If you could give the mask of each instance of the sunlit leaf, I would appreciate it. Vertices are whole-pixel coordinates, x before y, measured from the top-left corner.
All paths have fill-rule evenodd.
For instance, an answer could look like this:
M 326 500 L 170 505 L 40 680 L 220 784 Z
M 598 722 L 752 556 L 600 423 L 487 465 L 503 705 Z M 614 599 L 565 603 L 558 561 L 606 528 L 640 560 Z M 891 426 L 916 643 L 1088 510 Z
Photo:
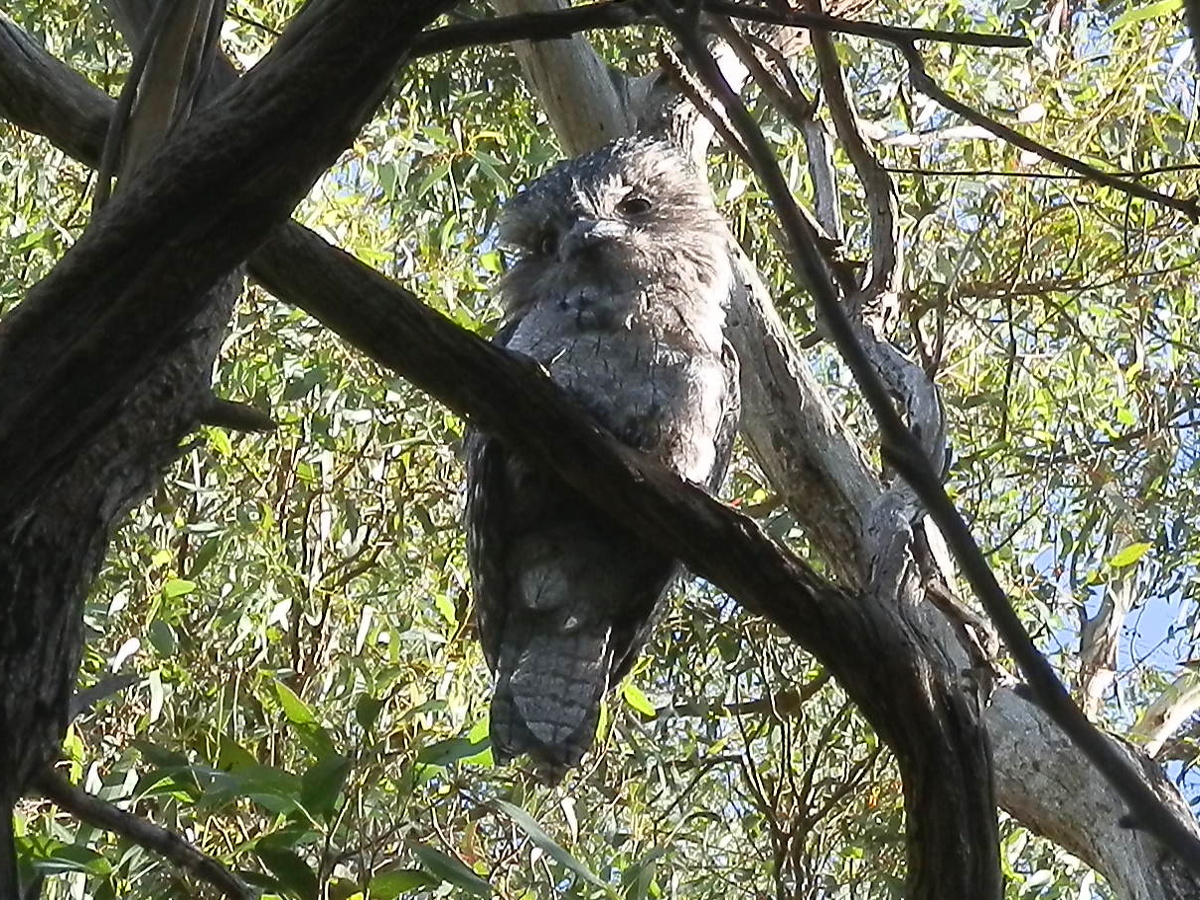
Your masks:
M 585 865 L 548 835 L 528 813 L 516 806 L 501 800 L 495 800 L 493 805 L 511 819 L 520 829 L 526 833 L 535 844 L 557 862 L 576 874 L 592 885 L 604 889 L 609 896 L 616 896 L 611 887 L 600 879 Z
M 488 897 L 492 896 L 492 889 L 488 883 L 460 861 L 431 846 L 417 842 L 412 842 L 411 847 L 425 870 L 442 881 L 453 885 L 464 890 L 473 896 Z
M 657 713 L 656 709 L 642 691 L 630 681 L 626 680 L 622 685 L 621 690 L 623 698 L 629 706 L 647 718 L 653 718 Z
M 1128 545 L 1109 559 L 1108 564 L 1113 568 L 1122 568 L 1130 566 L 1142 559 L 1153 547 L 1153 543 L 1139 542 Z

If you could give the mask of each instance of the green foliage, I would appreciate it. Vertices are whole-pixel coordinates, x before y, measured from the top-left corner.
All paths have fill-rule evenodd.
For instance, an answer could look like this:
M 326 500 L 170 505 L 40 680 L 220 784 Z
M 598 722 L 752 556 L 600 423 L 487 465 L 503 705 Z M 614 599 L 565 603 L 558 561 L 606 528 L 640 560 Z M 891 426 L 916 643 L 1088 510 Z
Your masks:
M 138 683 L 77 720 L 64 749 L 71 776 L 88 790 L 180 833 L 273 897 L 397 898 L 449 896 L 651 898 L 900 896 L 903 857 L 901 789 L 890 758 L 815 662 L 705 585 L 690 585 L 669 609 L 647 657 L 606 710 L 598 751 L 560 788 L 542 787 L 519 766 L 495 768 L 487 740 L 488 677 L 472 633 L 459 514 L 463 422 L 355 354 L 302 314 L 251 288 L 234 317 L 216 377 L 221 395 L 270 409 L 283 427 L 266 437 L 207 430 L 117 536 L 86 612 L 88 643 L 81 684 L 114 672 L 136 672 Z M 1118 575 L 1137 578 L 1139 608 L 1168 607 L 1178 659 L 1195 657 L 1197 555 L 1195 405 L 1196 235 L 1171 211 L 1071 178 L 998 142 L 953 137 L 958 120 L 909 91 L 890 53 L 852 40 L 841 45 L 863 116 L 897 139 L 876 148 L 897 174 L 908 262 L 897 342 L 939 375 L 952 422 L 951 487 L 1041 644 L 1069 649 L 1077 611 Z M 504 265 L 494 244 L 497 207 L 558 154 L 510 54 L 482 49 L 417 62 L 400 79 L 382 109 L 296 213 L 299 218 L 465 326 L 488 334 L 497 314 L 489 292 Z M 1145 171 L 1148 183 L 1175 195 L 1197 193 L 1194 148 L 1194 95 L 1177 7 L 1168 3 L 1080 12 L 1064 34 L 1049 33 L 1041 6 L 950 2 L 934 8 L 879 8 L 873 18 L 927 27 L 1028 31 L 1038 44 L 1031 54 L 926 46 L 931 76 L 963 100 L 1093 164 Z M 8 129 L 0 133 L 0 312 L 10 309 L 71 244 L 86 222 L 90 174 L 41 141 Z M 21 810 L 24 864 L 50 876 L 46 897 L 189 897 L 195 884 L 146 850 L 31 802 Z M 116 89 L 129 61 L 92 6 L 58 0 L 10 5 L 12 15 L 97 83 Z M 816 324 L 771 237 L 762 195 L 736 163 L 714 160 L 714 185 L 736 232 L 774 286 L 782 313 L 800 335 Z M 1003 849 L 1012 897 L 1077 896 L 1087 875 L 1060 851 L 1011 826 Z M 232 4 L 225 45 L 242 65 L 252 65 L 298 3 L 244 0 Z M 1120 728 L 1163 682 L 1163 670 L 1126 656 L 1109 724 Z M 746 459 L 739 461 L 733 489 L 775 535 L 801 540 Z M 819 347 L 813 358 L 841 410 L 868 444 L 874 434 L 838 360 Z M 798 136 L 775 112 L 758 109 L 800 197 L 812 196 Z M 865 201 L 841 158 L 848 258 L 867 256 Z M 620 65 L 647 66 L 648 35 L 605 36 L 603 52 Z

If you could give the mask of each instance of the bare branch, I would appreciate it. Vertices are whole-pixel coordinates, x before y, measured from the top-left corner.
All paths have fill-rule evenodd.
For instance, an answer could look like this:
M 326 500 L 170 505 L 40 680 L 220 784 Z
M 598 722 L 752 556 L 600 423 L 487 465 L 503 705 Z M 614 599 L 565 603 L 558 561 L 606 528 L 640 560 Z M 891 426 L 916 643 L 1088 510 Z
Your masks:
M 268 432 L 276 429 L 278 425 L 268 414 L 252 406 L 216 397 L 213 397 L 207 407 L 199 411 L 202 424 L 238 431 L 251 432 Z
M 879 424 L 885 456 L 914 489 L 946 537 L 949 547 L 1022 671 L 1040 705 L 1070 737 L 1131 807 L 1131 825 L 1151 832 L 1194 871 L 1200 872 L 1200 839 L 1166 808 L 1113 745 L 1086 719 L 1024 629 L 962 517 L 947 496 L 918 439 L 902 422 L 886 389 L 866 356 L 832 286 L 821 277 L 821 260 L 814 250 L 816 240 L 797 208 L 775 158 L 754 119 L 724 79 L 704 43 L 682 31 L 676 31 L 700 77 L 723 104 L 755 161 L 754 169 L 771 198 L 802 270 L 800 276 L 814 285 L 814 299 Z
M 159 854 L 195 877 L 211 885 L 233 900 L 250 900 L 258 895 L 255 891 L 218 861 L 204 853 L 175 833 L 99 798 L 74 785 L 53 769 L 47 768 L 37 776 L 31 787 L 39 794 L 85 823 L 121 836 L 140 846 Z
M 1166 743 L 1200 708 L 1200 677 L 1190 666 L 1179 676 L 1149 705 L 1129 732 L 1130 738 L 1144 740 L 1144 751 L 1152 757 L 1157 757 Z
M 1079 692 L 1084 713 L 1090 717 L 1098 716 L 1105 694 L 1115 681 L 1117 653 L 1123 625 L 1136 600 L 1134 571 L 1122 571 L 1115 574 L 1106 586 L 1099 608 L 1094 616 L 1087 617 L 1085 608 L 1081 608 Z
M 656 24 L 658 19 L 645 14 L 642 0 L 605 0 L 548 12 L 532 12 L 440 27 L 424 33 L 413 49 L 418 56 L 475 46 L 505 43 L 521 40 L 538 41 L 566 38 L 583 31 L 622 28 L 637 24 Z M 905 28 L 804 12 L 783 12 L 765 7 L 719 0 L 702 0 L 694 8 L 734 18 L 774 25 L 856 35 L 895 44 L 922 40 L 959 45 L 1015 49 L 1029 48 L 1030 42 L 1025 38 L 1001 35 Z
M 78 690 L 71 697 L 69 715 L 72 720 L 84 713 L 103 700 L 120 692 L 139 681 L 140 676 L 133 674 L 126 674 L 105 677 L 89 688 Z
M 18 126 L 43 134 L 56 146 L 73 156 L 97 164 L 100 159 L 107 125 L 114 103 L 82 76 L 49 55 L 0 9 L 0 40 L 4 49 L 0 56 L 0 115 Z
M 749 21 L 859 36 L 895 44 L 928 41 L 958 45 L 1010 49 L 1028 49 L 1031 45 L 1029 40 L 1021 37 L 971 32 L 955 32 L 909 28 L 852 20 L 818 13 L 789 11 L 722 0 L 707 0 L 703 4 L 706 11 Z
M 946 439 L 943 409 L 936 385 L 926 372 L 887 340 L 887 330 L 898 315 L 898 292 L 903 282 L 903 251 L 899 223 L 899 201 L 893 178 L 880 164 L 861 131 L 856 110 L 846 85 L 831 35 L 814 30 L 811 40 L 821 79 L 822 92 L 836 132 L 863 187 L 870 224 L 870 268 L 864 285 L 849 294 L 845 308 L 860 346 L 874 368 L 876 374 L 899 404 L 911 432 L 920 437 L 922 448 L 939 473 L 944 467 Z M 914 490 L 902 480 L 896 480 L 873 506 L 864 531 L 871 585 L 889 597 L 893 584 L 900 585 L 911 567 L 913 524 L 922 514 Z M 813 8 L 819 8 L 819 0 L 813 0 Z
M 156 6 L 148 27 L 147 39 L 136 52 L 110 121 L 98 173 L 98 180 L 93 201 L 93 212 L 98 211 L 106 205 L 111 193 L 111 183 L 117 172 L 125 133 L 145 70 L 153 53 L 156 37 L 163 33 L 171 16 L 172 4 L 163 2 Z
M 861 297 L 851 299 L 851 316 L 859 315 L 864 307 L 879 300 L 885 294 L 895 292 L 901 282 L 903 261 L 898 222 L 898 199 L 893 179 L 881 166 L 862 135 L 852 100 L 847 90 L 831 35 L 814 30 L 811 39 L 820 75 L 825 102 L 839 140 L 849 157 L 867 198 L 871 238 L 871 269 L 869 282 L 861 288 Z
M 1194 222 L 1200 221 L 1200 205 L 1195 198 L 1179 198 L 1170 196 L 1142 185 L 1105 172 L 1046 146 L 991 118 L 956 99 L 934 82 L 925 69 L 922 57 L 913 43 L 896 43 L 909 65 L 909 78 L 915 88 L 970 122 L 983 128 L 1010 143 L 1079 174 L 1096 183 L 1177 210 Z

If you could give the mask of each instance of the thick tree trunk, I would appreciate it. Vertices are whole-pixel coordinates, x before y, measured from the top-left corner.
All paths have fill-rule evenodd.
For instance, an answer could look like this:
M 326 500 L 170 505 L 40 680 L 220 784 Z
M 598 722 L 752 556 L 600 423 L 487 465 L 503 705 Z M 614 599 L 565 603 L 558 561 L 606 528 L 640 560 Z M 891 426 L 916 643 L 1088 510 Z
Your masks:
M 112 528 L 174 459 L 180 438 L 195 426 L 209 401 L 211 367 L 238 285 L 217 286 L 292 208 L 315 179 L 349 143 L 415 37 L 448 3 L 330 0 L 307 7 L 286 51 L 274 52 L 214 107 L 178 129 L 162 151 L 143 166 L 55 268 L 0 325 L 0 508 L 0 815 L 5 816 L 61 742 L 80 655 L 83 601 L 99 566 Z M 75 79 L 59 101 L 14 85 L 7 68 L 0 103 L 14 117 L 54 112 L 68 116 L 95 105 Z M 4 63 L 47 72 L 44 54 L 3 18 Z M 0 897 L 16 897 L 18 885 L 7 840 L 0 852 Z M 292 148 L 287 156 L 277 151 L 279 141 Z
M 42 767 L 55 758 L 65 729 L 83 642 L 81 613 L 86 596 L 103 560 L 111 532 L 177 457 L 181 438 L 194 429 L 211 401 L 211 371 L 243 279 L 240 271 L 214 285 L 170 354 L 156 361 L 118 407 L 98 425 L 24 513 L 0 526 L 0 686 L 0 734 L 0 814 L 4 816 Z M 86 90 L 65 90 L 52 101 L 67 107 L 26 110 L 63 125 L 92 105 Z M 5 21 L 0 26 L 15 44 L 10 50 L 36 66 L 39 52 Z M 8 347 L 13 329 L 29 319 L 29 309 L 19 310 L 0 324 L 0 348 Z M 11 104 L 38 103 L 37 96 L 5 84 Z M 95 117 L 89 140 L 98 152 L 107 120 Z M 0 884 L 8 887 L 17 883 L 11 860 L 6 860 Z
M 180 439 L 195 428 L 211 397 L 211 369 L 241 282 L 240 277 L 211 291 L 208 303 L 188 324 L 187 337 L 143 378 L 107 422 L 94 431 L 67 470 L 42 493 L 30 512 L 0 531 L 0 662 L 0 720 L 5 738 L 0 744 L 0 800 L 11 806 L 39 768 L 54 757 L 65 730 L 69 698 L 74 688 L 82 641 L 82 606 L 103 559 L 111 533 L 132 506 L 146 496 L 159 476 L 177 457 Z

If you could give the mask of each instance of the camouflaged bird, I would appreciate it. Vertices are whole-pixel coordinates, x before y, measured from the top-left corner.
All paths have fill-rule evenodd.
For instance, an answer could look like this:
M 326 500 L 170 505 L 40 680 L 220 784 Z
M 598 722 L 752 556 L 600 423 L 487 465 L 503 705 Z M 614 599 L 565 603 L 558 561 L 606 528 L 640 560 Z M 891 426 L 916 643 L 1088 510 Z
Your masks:
M 737 359 L 724 336 L 724 310 L 733 284 L 726 232 L 707 190 L 684 157 L 667 143 L 624 138 L 555 167 L 512 200 L 503 211 L 499 238 L 516 256 L 499 292 L 506 313 L 494 342 L 538 361 L 555 381 L 614 436 L 695 482 L 716 490 L 726 473 L 739 410 Z M 497 680 L 490 713 L 493 748 L 499 762 L 528 753 L 543 776 L 555 781 L 579 762 L 593 742 L 602 698 L 629 671 L 650 631 L 658 607 L 679 566 L 540 467 L 513 456 L 499 440 L 474 431 L 468 438 L 467 530 L 477 626 L 487 661 Z

